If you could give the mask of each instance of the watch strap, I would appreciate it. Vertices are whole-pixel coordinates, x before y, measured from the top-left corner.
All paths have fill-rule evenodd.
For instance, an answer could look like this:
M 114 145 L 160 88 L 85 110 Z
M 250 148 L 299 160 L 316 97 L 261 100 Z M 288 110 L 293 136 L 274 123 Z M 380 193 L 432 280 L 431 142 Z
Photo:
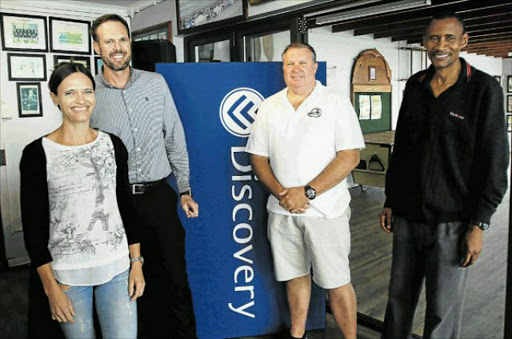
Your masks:
M 144 258 L 141 256 L 137 257 L 130 258 L 130 263 L 133 263 L 139 261 L 142 263 L 140 264 L 144 264 Z
M 191 189 L 188 189 L 188 190 L 181 192 L 180 193 L 180 197 L 184 195 L 190 195 L 188 196 L 192 197 Z
M 490 228 L 490 224 L 480 221 L 475 220 L 471 220 L 469 224 L 477 227 L 484 231 Z
M 315 199 L 316 195 L 316 190 L 308 184 L 304 186 L 305 190 L 305 196 L 310 200 L 311 200 Z

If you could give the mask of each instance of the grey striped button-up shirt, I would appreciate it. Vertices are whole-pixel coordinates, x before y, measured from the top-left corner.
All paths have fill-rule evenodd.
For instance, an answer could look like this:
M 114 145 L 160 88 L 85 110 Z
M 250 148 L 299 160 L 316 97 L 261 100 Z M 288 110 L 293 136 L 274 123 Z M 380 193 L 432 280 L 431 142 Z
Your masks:
M 91 126 L 116 135 L 124 142 L 129 154 L 128 166 L 130 183 L 140 183 L 157 181 L 168 176 L 171 172 L 175 175 L 180 193 L 189 189 L 189 168 L 185 137 L 182 125 L 170 91 L 164 79 L 160 74 L 133 69 L 131 78 L 123 90 L 112 86 L 106 82 L 102 74 L 96 75 L 96 107 L 91 117 Z

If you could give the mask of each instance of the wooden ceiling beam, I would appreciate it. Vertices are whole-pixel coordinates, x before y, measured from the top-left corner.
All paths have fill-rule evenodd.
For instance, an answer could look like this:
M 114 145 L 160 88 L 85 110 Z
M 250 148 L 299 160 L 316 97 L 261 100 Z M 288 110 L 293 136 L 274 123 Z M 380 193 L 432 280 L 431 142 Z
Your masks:
M 466 29 L 470 36 L 476 33 L 486 31 L 491 31 L 497 29 L 497 27 L 512 28 L 512 15 L 508 16 L 506 21 L 502 21 L 498 23 L 494 23 L 492 22 L 476 26 L 467 26 Z M 374 36 L 375 39 L 392 37 L 403 37 L 399 40 L 407 40 L 407 37 L 414 36 L 423 36 L 424 32 L 423 26 L 418 28 L 401 30 L 390 32 L 375 33 Z
M 497 46 L 499 47 L 491 47 L 472 49 L 465 49 L 462 51 L 467 52 L 474 52 L 479 53 L 477 52 L 494 51 L 499 51 L 510 50 L 505 47 L 501 46 Z
M 414 12 L 422 13 L 422 18 L 429 18 L 434 12 L 443 11 L 454 11 L 456 6 L 460 6 L 464 8 L 470 8 L 470 0 L 460 0 L 458 1 L 452 1 L 448 3 L 433 4 L 427 8 L 419 9 L 412 9 L 408 12 L 390 13 L 386 13 L 358 19 L 354 19 L 338 24 L 334 24 L 332 27 L 332 32 L 335 33 L 353 29 L 381 24 L 386 24 L 390 22 L 398 23 L 410 19 Z
M 510 40 L 506 41 L 499 41 L 487 43 L 483 44 L 471 45 L 466 46 L 464 49 L 477 49 L 481 48 L 498 47 L 511 47 L 511 51 L 512 49 L 512 41 Z
M 466 48 L 471 48 L 482 47 L 498 45 L 502 46 L 506 46 L 510 45 L 512 48 L 512 39 L 508 39 L 510 40 L 504 40 L 485 42 L 470 42 Z
M 484 55 L 489 57 L 504 58 L 505 58 L 509 55 L 506 53 L 475 53 L 478 55 Z
M 497 49 L 492 49 L 493 48 L 489 49 L 473 50 L 464 50 L 464 52 L 469 53 L 485 54 L 492 53 L 507 53 L 508 50 L 503 48 Z
M 359 19 L 354 19 L 341 23 L 332 25 L 332 32 L 335 33 L 349 30 L 358 29 L 379 25 L 384 25 L 390 23 L 398 23 L 411 20 L 411 17 L 418 19 L 428 19 L 435 14 L 441 11 L 451 11 L 459 13 L 463 16 L 469 15 L 468 13 L 476 10 L 480 11 L 485 9 L 497 11 L 502 11 L 511 5 L 509 1 L 501 0 L 471 1 L 460 0 L 456 1 L 431 1 L 434 3 L 430 7 L 417 8 L 406 11 L 402 11 L 395 13 L 388 13 L 366 17 Z
M 490 36 L 509 33 L 512 33 L 512 25 L 508 26 L 504 26 L 497 28 L 490 28 L 472 31 L 468 31 L 470 40 L 483 36 Z M 390 37 L 392 41 L 401 41 L 405 40 L 409 41 L 410 40 L 420 42 L 423 38 L 423 34 L 418 32 L 413 32 L 405 34 Z M 374 38 L 378 38 L 376 34 Z
M 469 44 L 479 42 L 490 42 L 495 41 L 506 40 L 512 37 L 512 33 L 503 33 L 505 34 L 501 34 L 489 37 L 490 36 L 478 37 L 473 37 L 473 38 L 470 36 Z M 414 39 L 408 39 L 407 42 L 409 44 L 422 43 L 422 39 L 420 38 L 416 38 Z
M 419 29 L 423 30 L 429 22 L 430 18 L 422 18 L 418 19 L 414 18 L 409 20 L 396 23 L 395 22 L 382 25 L 365 27 L 354 30 L 354 36 L 388 32 L 395 32 L 404 30 Z M 464 18 L 465 23 L 468 28 L 480 25 L 488 25 L 492 23 L 500 23 L 504 21 L 512 21 L 512 4 L 506 8 L 492 8 L 492 12 L 488 11 L 490 10 L 470 12 L 476 16 L 474 17 L 468 17 Z M 483 13 L 476 13 L 481 12 Z

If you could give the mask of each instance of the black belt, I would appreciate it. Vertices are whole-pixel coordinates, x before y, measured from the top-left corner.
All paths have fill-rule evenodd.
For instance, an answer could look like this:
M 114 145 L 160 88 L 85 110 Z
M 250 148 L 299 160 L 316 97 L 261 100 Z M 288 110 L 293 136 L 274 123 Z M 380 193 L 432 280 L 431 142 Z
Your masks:
M 142 194 L 146 193 L 150 191 L 155 187 L 163 183 L 165 183 L 166 179 L 165 178 L 154 182 L 130 184 L 130 189 L 132 194 Z

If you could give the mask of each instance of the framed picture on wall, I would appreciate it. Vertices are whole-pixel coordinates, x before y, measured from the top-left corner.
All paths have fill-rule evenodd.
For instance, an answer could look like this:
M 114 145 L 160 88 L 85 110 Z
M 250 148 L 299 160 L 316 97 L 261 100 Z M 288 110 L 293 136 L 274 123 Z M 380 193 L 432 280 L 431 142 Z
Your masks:
M 83 65 L 91 72 L 91 68 L 90 57 L 86 56 L 76 56 L 58 55 L 54 55 L 54 66 L 55 68 L 58 64 L 66 62 L 71 63 L 71 62 L 75 63 L 79 63 Z
M 31 117 L 35 117 L 42 116 L 42 112 L 41 91 L 40 83 L 17 83 L 18 106 L 19 116 L 20 118 Z
M 48 52 L 47 34 L 46 17 L 26 15 L 21 15 L 6 13 L 0 13 L 0 25 L 1 31 L 2 49 L 9 51 L 23 51 Z
M 507 78 L 507 91 L 508 93 L 512 93 L 512 77 L 510 74 Z
M 507 111 L 508 113 L 512 113 L 512 95 L 507 95 Z
M 101 71 L 103 65 L 103 61 L 101 57 L 95 57 L 95 74 L 99 74 Z
M 512 114 L 507 114 L 506 116 L 507 130 L 508 132 L 512 132 Z
M 87 21 L 72 20 L 50 17 L 50 51 L 53 52 L 67 53 L 86 54 L 91 54 L 91 44 L 89 32 L 91 23 Z
M 247 0 L 226 0 L 222 1 L 214 0 L 192 1 L 188 0 L 176 0 L 176 9 L 178 24 L 178 33 L 191 32 L 222 25 L 241 21 L 245 19 L 247 11 Z
M 23 54 L 7 53 L 8 75 L 8 79 L 11 81 L 47 81 L 46 70 L 46 58 L 44 54 Z

